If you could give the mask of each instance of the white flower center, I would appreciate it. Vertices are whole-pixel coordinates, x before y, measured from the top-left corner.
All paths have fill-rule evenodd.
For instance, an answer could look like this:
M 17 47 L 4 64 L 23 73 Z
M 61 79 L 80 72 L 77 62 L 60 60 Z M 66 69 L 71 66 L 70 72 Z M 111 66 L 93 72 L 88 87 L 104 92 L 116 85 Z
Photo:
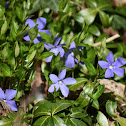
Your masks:
M 113 69 L 113 66 L 111 65 L 108 67 L 111 69 Z
M 63 83 L 61 82 L 63 81 L 59 81 L 59 84 Z
M 6 103 L 7 102 L 6 99 L 2 100 Z
M 74 54 L 75 53 L 71 52 L 71 55 L 74 56 Z

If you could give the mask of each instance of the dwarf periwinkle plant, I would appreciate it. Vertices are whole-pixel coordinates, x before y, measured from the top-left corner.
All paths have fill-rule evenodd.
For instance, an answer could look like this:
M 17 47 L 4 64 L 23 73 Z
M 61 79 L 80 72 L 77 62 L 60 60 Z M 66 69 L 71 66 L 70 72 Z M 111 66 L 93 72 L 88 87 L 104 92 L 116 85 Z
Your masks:
M 126 9 L 123 5 L 123 0 L 120 2 L 116 0 L 0 0 L 0 126 L 56 126 L 107 126 L 111 125 L 120 126 L 125 126 L 126 118 L 125 86 L 126 82 L 126 44 L 125 40 L 126 24 Z

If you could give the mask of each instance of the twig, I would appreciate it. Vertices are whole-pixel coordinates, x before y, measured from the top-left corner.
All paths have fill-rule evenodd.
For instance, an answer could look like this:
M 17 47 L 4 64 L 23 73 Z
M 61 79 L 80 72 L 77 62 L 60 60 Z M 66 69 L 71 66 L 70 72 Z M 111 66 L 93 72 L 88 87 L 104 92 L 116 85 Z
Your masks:
M 81 8 L 82 9 L 84 9 L 84 7 L 75 2 L 71 1 L 70 2 L 70 3 L 75 5 Z
M 113 36 L 107 39 L 106 38 L 106 43 L 108 43 L 120 37 L 120 36 L 121 35 L 117 34 Z M 96 43 L 92 46 L 96 47 L 102 44 L 100 43 L 102 42 L 97 42 L 99 43 Z

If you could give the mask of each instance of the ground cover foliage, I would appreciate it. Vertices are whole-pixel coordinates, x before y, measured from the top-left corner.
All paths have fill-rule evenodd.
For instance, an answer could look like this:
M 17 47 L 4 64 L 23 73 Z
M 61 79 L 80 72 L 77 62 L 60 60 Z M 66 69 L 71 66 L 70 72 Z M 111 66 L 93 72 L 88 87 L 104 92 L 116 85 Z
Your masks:
M 0 3 L 0 126 L 110 126 L 126 126 L 126 103 L 125 94 L 126 72 L 126 45 L 124 38 L 124 34 L 126 27 L 126 7 L 122 6 L 120 2 L 118 7 L 110 0 L 31 0 L 17 0 L 9 1 L 1 0 Z

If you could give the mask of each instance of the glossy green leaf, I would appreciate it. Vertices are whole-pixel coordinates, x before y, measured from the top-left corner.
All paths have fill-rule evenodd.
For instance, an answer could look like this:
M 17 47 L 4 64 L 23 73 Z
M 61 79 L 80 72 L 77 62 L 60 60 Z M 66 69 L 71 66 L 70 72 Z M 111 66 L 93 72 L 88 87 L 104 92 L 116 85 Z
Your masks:
M 54 53 L 52 52 L 46 52 L 42 53 L 43 54 L 39 57 L 37 58 L 41 60 L 42 59 L 44 59 L 52 55 L 54 55 Z
M 108 121 L 106 117 L 103 113 L 99 111 L 97 117 L 97 122 L 98 122 L 100 126 L 109 126 L 108 123 Z
M 8 65 L 3 63 L 0 63 L 0 67 L 4 76 L 11 77 L 12 75 L 12 73 Z
M 24 13 L 22 9 L 23 8 L 16 7 L 16 13 L 18 17 L 21 21 L 22 23 L 24 20 Z
M 94 84 L 90 82 L 89 82 L 83 87 L 83 91 L 81 92 L 82 96 L 84 94 L 92 95 L 92 93 L 94 89 Z
M 126 29 L 126 19 L 118 15 L 114 15 L 113 18 L 112 25 L 113 29 L 118 30 L 122 28 Z
M 17 40 L 15 43 L 15 57 L 17 57 L 19 55 L 20 51 L 20 50 Z
M 89 81 L 85 78 L 78 78 L 76 79 L 77 83 L 74 84 L 69 86 L 69 88 L 71 91 L 75 91 L 82 85 L 86 82 Z
M 28 60 L 28 64 L 32 61 L 36 54 L 36 50 L 35 50 L 29 55 Z
M 96 25 L 91 25 L 88 30 L 89 30 L 90 33 L 96 36 L 100 36 L 100 31 Z
M 65 109 L 69 107 L 70 105 L 71 107 L 71 103 L 67 103 L 69 102 L 65 103 L 56 103 L 52 104 L 52 115 L 56 114 L 56 113 Z
M 118 121 L 121 126 L 125 126 L 126 124 L 126 118 L 120 117 L 118 118 L 117 119 L 117 123 Z
M 81 24 L 84 24 L 84 18 L 82 17 L 83 16 L 78 13 L 73 14 L 72 16 L 75 20 L 76 21 Z
M 5 19 L 4 23 L 1 28 L 1 35 L 6 33 L 7 29 L 7 21 Z
M 72 108 L 71 112 L 72 110 L 72 115 L 71 113 L 70 117 L 77 118 L 83 118 L 87 116 L 88 115 L 83 113 L 83 109 L 78 107 L 74 107 L 76 108 Z
M 104 85 L 99 85 L 98 87 L 97 85 L 96 91 L 93 95 L 93 99 L 98 99 L 100 97 L 104 90 Z
M 53 126 L 67 126 L 61 118 L 55 115 L 55 116 L 52 117 L 54 125 L 53 123 Z
M 29 30 L 29 33 L 28 33 L 31 40 L 32 41 L 37 37 L 38 33 L 38 31 L 37 26 L 33 27 Z
M 87 68 L 92 75 L 95 75 L 96 74 L 96 70 L 92 63 L 91 64 L 88 60 L 84 59 L 84 62 Z
M 87 94 L 83 94 L 81 93 L 78 99 L 78 103 L 79 103 L 81 107 L 85 107 L 89 104 L 90 100 L 90 98 Z
M 65 122 L 67 126 L 87 126 L 83 121 L 73 118 L 68 119 L 70 118 L 66 118 Z
M 108 100 L 106 104 L 106 111 L 110 117 L 117 117 L 114 112 L 115 110 L 116 108 L 117 110 L 117 103 L 113 101 Z
M 44 126 L 48 125 L 49 120 L 50 122 L 51 117 L 49 116 L 43 116 L 41 117 L 35 121 L 36 122 L 32 125 L 35 126 Z
M 39 32 L 40 36 L 41 34 L 42 39 L 46 40 L 50 43 L 54 42 L 53 41 L 51 37 L 47 34 L 43 32 Z
M 5 10 L 5 8 L 0 5 L 0 18 L 2 18 L 4 14 Z
M 93 39 L 93 35 L 89 33 L 90 34 L 87 34 L 83 42 L 85 44 L 92 45 L 94 43 Z
M 98 110 L 99 110 L 99 103 L 97 99 L 95 99 L 94 101 L 93 99 L 92 106 Z
M 13 122 L 13 120 L 9 119 L 3 119 L 1 120 L 0 121 L 0 126 L 11 126 Z
M 82 16 L 83 16 L 84 19 L 86 23 L 90 25 L 90 24 L 94 22 L 97 12 L 97 10 L 92 8 L 87 8 L 82 10 L 78 13 Z

